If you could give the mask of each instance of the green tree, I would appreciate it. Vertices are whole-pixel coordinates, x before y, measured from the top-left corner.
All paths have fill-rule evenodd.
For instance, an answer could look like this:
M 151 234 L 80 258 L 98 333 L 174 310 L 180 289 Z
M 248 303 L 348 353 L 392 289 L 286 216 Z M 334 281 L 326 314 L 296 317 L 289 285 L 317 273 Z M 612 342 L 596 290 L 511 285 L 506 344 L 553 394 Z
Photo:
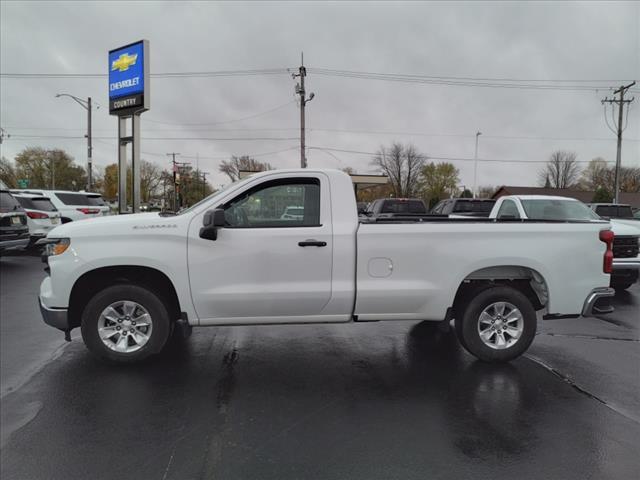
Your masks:
M 592 200 L 593 203 L 609 203 L 613 201 L 613 195 L 605 188 L 600 186 L 596 190 Z
M 10 161 L 4 157 L 0 158 L 0 180 L 9 188 L 18 188 L 17 181 L 16 171 L 14 166 L 11 161 Z
M 461 198 L 473 198 L 473 194 L 470 190 L 465 188 L 460 195 Z
M 84 168 L 74 163 L 73 157 L 60 149 L 46 150 L 40 147 L 28 147 L 19 153 L 15 159 L 16 176 L 20 179 L 27 179 L 31 188 L 59 189 L 64 190 L 80 190 L 86 187 L 87 176 Z
M 422 196 L 428 203 L 450 197 L 457 192 L 457 186 L 459 182 L 459 170 L 452 164 L 447 162 L 437 163 L 432 162 L 422 167 L 420 182 Z

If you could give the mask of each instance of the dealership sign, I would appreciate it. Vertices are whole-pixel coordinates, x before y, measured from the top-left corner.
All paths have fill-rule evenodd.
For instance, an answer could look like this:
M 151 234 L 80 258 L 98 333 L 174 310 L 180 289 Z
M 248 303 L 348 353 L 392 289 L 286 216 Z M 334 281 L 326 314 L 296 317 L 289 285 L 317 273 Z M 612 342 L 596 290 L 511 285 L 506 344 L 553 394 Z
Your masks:
M 146 39 L 109 51 L 109 108 L 110 114 L 121 115 L 129 115 L 142 112 L 149 109 L 149 43 Z

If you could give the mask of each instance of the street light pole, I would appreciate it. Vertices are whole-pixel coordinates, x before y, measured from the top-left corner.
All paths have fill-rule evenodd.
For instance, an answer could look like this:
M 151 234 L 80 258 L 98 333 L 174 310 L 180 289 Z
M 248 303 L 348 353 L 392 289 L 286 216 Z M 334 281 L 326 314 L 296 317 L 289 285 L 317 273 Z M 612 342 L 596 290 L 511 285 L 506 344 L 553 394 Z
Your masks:
M 474 172 L 473 193 L 473 197 L 477 199 L 477 168 L 478 150 L 478 146 L 479 136 L 482 134 L 479 130 L 476 134 L 475 139 L 475 144 L 474 165 Z
M 92 101 L 91 97 L 88 97 L 87 104 L 87 111 L 88 115 L 87 124 L 87 167 L 88 165 L 87 174 L 87 190 L 91 192 L 92 186 L 92 122 Z
M 87 190 L 91 191 L 92 185 L 92 100 L 89 96 L 87 100 L 82 99 L 70 94 L 63 93 L 56 94 L 56 98 L 64 97 L 68 97 L 72 99 L 87 110 L 88 115 L 87 122 L 87 133 L 85 136 L 87 139 Z

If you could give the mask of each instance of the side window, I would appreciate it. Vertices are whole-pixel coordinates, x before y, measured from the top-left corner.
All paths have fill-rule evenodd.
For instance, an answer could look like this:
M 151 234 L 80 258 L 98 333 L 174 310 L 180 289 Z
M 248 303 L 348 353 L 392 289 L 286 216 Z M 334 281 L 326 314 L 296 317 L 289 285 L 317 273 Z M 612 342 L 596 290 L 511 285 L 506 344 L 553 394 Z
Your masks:
M 512 200 L 505 200 L 500 207 L 499 212 L 498 210 L 497 218 L 508 218 L 521 219 L 517 208 L 515 204 Z
M 292 178 L 266 182 L 253 188 L 230 201 L 225 207 L 225 218 L 229 227 L 242 228 L 298 227 L 320 226 L 320 184 L 318 179 L 312 178 Z

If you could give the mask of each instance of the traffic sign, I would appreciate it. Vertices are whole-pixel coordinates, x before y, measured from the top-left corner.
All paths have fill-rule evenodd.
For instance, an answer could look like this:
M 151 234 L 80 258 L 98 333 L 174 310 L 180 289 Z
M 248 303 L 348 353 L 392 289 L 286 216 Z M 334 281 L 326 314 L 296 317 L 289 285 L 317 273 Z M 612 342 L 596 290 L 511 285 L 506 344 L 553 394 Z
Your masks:
M 18 182 L 18 187 L 22 189 L 28 188 L 29 184 L 29 180 L 27 179 L 18 179 L 17 184 Z

